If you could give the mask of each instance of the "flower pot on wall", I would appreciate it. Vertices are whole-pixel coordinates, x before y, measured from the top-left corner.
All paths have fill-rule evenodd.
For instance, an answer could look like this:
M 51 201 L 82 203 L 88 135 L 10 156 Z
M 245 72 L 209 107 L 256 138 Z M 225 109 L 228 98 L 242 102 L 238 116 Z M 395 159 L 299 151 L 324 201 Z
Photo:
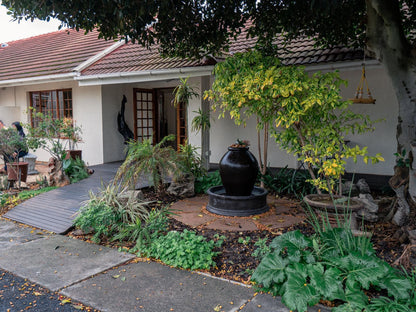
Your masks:
M 66 155 L 65 159 L 67 159 L 71 158 L 75 160 L 77 158 L 82 159 L 82 150 L 66 150 Z
M 256 159 L 250 151 L 248 147 L 228 147 L 228 151 L 224 155 L 220 161 L 219 168 L 221 179 L 227 195 L 232 196 L 248 196 L 252 193 L 259 169 L 258 164 Z
M 20 181 L 22 182 L 26 182 L 28 169 L 28 163 L 26 162 L 21 162 L 17 163 L 9 163 L 7 164 L 7 168 L 8 180 L 13 181 L 18 181 L 20 175 Z

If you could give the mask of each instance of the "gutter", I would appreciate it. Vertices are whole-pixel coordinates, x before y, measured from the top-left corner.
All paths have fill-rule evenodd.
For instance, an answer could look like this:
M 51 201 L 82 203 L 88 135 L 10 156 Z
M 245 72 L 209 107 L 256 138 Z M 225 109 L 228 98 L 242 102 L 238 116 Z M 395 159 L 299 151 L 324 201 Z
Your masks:
M 79 84 L 79 86 L 85 86 L 102 85 L 126 83 L 149 82 L 190 77 L 205 76 L 211 76 L 215 66 L 211 65 L 207 66 L 190 67 L 170 69 L 155 70 L 131 72 L 104 74 L 80 76 L 74 78 Z
M 14 79 L 2 81 L 0 81 L 0 87 L 11 87 L 25 85 L 31 85 L 35 84 L 52 82 L 61 81 L 73 81 L 74 79 L 78 74 L 76 73 L 67 73 L 63 74 L 58 74 L 42 76 L 25 78 Z
M 308 72 L 324 71 L 345 70 L 343 71 L 361 69 L 364 62 L 366 69 L 373 68 L 380 68 L 383 66 L 376 60 L 370 59 L 372 60 L 360 61 L 353 61 L 337 62 L 320 64 L 312 65 L 314 64 L 308 65 L 301 65 L 305 67 L 305 71 Z

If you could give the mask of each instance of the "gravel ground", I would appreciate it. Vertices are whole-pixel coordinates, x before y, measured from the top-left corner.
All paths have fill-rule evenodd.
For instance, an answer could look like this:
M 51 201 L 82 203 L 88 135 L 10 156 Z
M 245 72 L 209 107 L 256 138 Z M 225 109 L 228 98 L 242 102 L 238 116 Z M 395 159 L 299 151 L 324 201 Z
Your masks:
M 97 312 L 99 311 L 86 306 L 85 306 L 78 302 L 73 302 L 70 298 L 63 296 L 58 293 L 49 290 L 29 281 L 29 280 L 18 277 L 4 270 L 0 269 L 0 312 L 7 312 L 30 311 L 47 312 L 58 311 L 62 312 L 91 311 Z

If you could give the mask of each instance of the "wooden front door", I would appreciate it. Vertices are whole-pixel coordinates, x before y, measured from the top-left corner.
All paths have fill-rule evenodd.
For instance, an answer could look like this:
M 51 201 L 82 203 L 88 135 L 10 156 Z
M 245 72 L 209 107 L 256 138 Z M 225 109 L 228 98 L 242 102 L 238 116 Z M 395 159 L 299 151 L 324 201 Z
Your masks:
M 157 107 L 155 101 L 154 91 L 150 89 L 134 89 L 134 111 L 136 115 L 135 119 L 134 132 L 135 140 L 142 142 L 147 139 L 151 139 L 153 143 L 156 143 L 157 137 Z
M 176 112 L 177 116 L 177 129 L 176 133 L 177 141 L 177 148 L 179 151 L 179 145 L 183 145 L 186 143 L 187 137 L 187 117 L 186 119 L 187 113 L 187 108 L 185 103 L 179 103 L 177 106 Z

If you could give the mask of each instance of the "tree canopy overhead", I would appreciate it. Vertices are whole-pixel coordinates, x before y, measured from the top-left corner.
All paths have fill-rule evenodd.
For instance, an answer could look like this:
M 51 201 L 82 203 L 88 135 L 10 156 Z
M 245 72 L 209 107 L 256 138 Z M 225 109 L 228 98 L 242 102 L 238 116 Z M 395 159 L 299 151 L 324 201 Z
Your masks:
M 9 8 L 16 19 L 31 19 L 38 18 L 44 20 L 55 18 L 61 20 L 63 26 L 90 31 L 96 27 L 104 39 L 114 39 L 120 36 L 145 45 L 159 43 L 163 54 L 195 57 L 218 54 L 249 22 L 251 36 L 257 37 L 261 46 L 267 46 L 277 35 L 284 34 L 286 38 L 292 39 L 302 35 L 315 37 L 318 45 L 339 44 L 363 47 L 366 42 L 366 31 L 368 24 L 366 1 L 360 0 L 319 0 L 309 1 L 281 0 L 258 1 L 254 0 L 231 0 L 227 1 L 209 0 L 202 1 L 190 0 L 154 0 L 140 1 L 98 0 L 94 1 L 80 0 L 65 1 L 51 0 L 44 1 L 28 0 L 2 0 L 2 4 Z M 409 39 L 412 30 L 416 28 L 416 2 L 400 0 L 391 1 L 368 1 L 367 5 L 374 2 L 374 8 L 380 10 L 379 14 L 385 14 L 400 20 L 402 35 Z M 387 6 L 386 10 L 381 6 Z

